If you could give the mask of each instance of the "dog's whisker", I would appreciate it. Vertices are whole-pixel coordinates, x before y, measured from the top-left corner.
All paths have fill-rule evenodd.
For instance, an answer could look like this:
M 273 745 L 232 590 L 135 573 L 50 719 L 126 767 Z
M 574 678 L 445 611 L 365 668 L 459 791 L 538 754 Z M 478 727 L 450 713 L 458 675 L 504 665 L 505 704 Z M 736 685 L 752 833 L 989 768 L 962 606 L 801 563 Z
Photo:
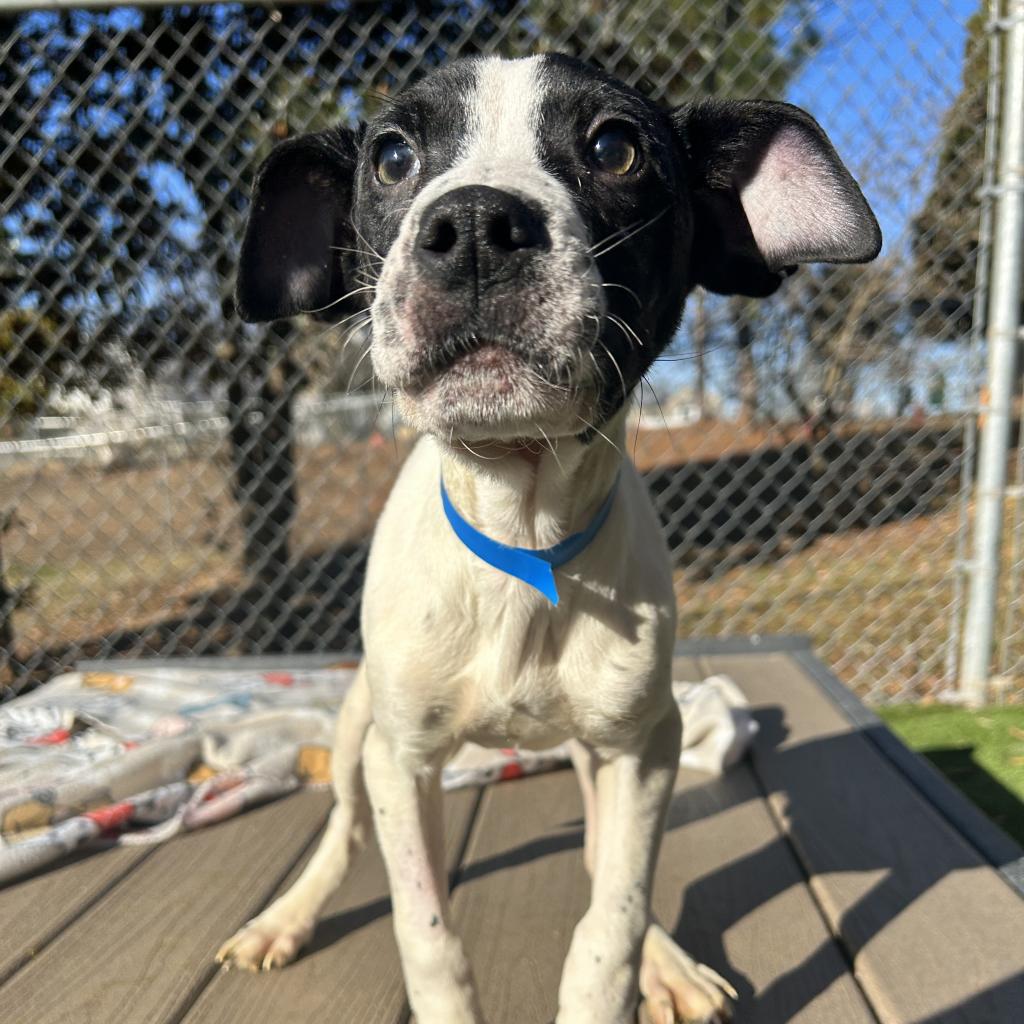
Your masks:
M 353 224 L 353 228 L 359 241 L 367 246 L 371 254 L 383 263 L 385 258 L 361 233 Z
M 351 315 L 336 323 L 328 324 L 322 326 L 317 331 L 313 332 L 313 336 L 319 339 L 324 337 L 328 334 L 336 331 L 352 318 L 361 314 L 368 314 L 367 310 L 360 310 L 356 313 Z M 367 315 L 348 330 L 344 336 L 345 339 L 349 338 L 353 332 L 358 329 L 370 327 L 371 318 Z M 345 345 L 344 339 L 341 346 Z
M 634 290 L 622 284 L 614 282 L 601 282 L 599 286 L 602 288 L 617 288 L 626 292 L 634 299 L 641 310 L 643 309 L 643 304 L 639 297 Z
M 630 230 L 642 222 L 637 220 L 614 230 L 597 242 L 588 247 L 587 253 L 593 254 L 599 249 L 607 244 L 618 236 Z
M 651 391 L 654 398 L 658 406 L 664 427 L 674 453 L 679 454 L 674 435 L 669 427 L 660 399 L 653 385 L 647 375 L 642 375 Z
M 459 438 L 459 444 L 467 451 L 477 458 L 486 461 L 501 461 L 505 456 L 501 455 L 493 456 L 487 456 L 482 454 L 474 449 L 463 439 Z
M 649 377 L 646 374 L 642 375 L 642 379 L 650 389 L 659 410 L 664 426 L 668 431 L 668 425 L 660 399 Z
M 644 380 L 642 376 L 641 377 L 639 392 L 639 408 L 634 436 L 632 455 L 633 461 L 636 462 L 636 448 L 638 440 L 643 411 L 643 386 Z
M 599 341 L 603 324 L 603 319 L 595 314 L 584 314 L 583 319 L 593 320 L 595 325 L 591 344 L 596 345 Z
M 606 382 L 606 377 L 595 356 L 592 351 L 588 351 L 588 355 L 594 365 L 598 381 L 603 388 Z
M 587 251 L 592 256 L 605 246 L 612 242 L 627 232 L 639 226 L 643 222 L 638 220 L 629 223 L 611 232 L 599 241 L 590 246 Z
M 592 430 L 603 439 L 616 451 L 621 455 L 624 455 L 621 448 L 617 445 L 602 431 L 599 428 L 577 413 L 576 418 L 585 425 L 588 429 Z
M 623 330 L 629 340 L 635 341 L 638 347 L 643 348 L 644 344 L 634 330 L 621 318 L 614 314 L 609 313 L 605 315 L 611 322 Z
M 388 393 L 390 389 L 388 386 L 385 386 L 380 401 L 377 406 L 373 421 L 375 427 L 380 414 L 380 413 L 387 398 Z
M 351 326 L 343 335 L 340 348 L 340 352 L 344 353 L 349 344 L 365 329 L 369 326 L 370 321 L 365 319 Z
M 367 346 L 363 353 L 358 359 L 349 376 L 346 388 L 346 394 L 350 394 L 352 390 L 352 381 L 361 364 L 371 352 L 370 346 Z M 361 386 L 365 386 L 365 380 Z
M 701 358 L 712 352 L 715 352 L 731 346 L 732 342 L 719 342 L 717 344 L 706 346 L 700 354 L 696 352 L 680 355 L 661 355 L 657 357 L 655 361 L 664 362 L 677 362 L 692 361 Z
M 537 423 L 537 428 L 541 433 L 561 473 L 565 476 L 565 470 L 563 465 L 558 456 L 555 445 L 541 426 Z
M 600 251 L 591 253 L 592 257 L 596 259 L 605 255 L 625 242 L 632 238 L 637 234 L 651 226 L 665 214 L 671 207 L 666 205 L 661 211 L 639 226 Z
M 607 254 L 625 242 L 633 238 L 642 231 L 656 223 L 671 207 L 667 206 L 644 222 L 626 229 L 626 233 L 609 244 L 595 252 L 591 253 L 593 259 L 596 259 Z
M 361 325 L 357 325 L 342 339 L 340 351 L 343 355 L 350 345 L 355 344 L 355 339 Z M 368 353 L 371 349 L 370 345 L 366 345 Z
M 567 394 L 571 393 L 571 388 L 567 386 L 561 385 L 544 377 L 533 367 L 528 364 L 524 364 L 524 371 L 541 385 Z
M 375 286 L 364 285 L 350 291 L 321 307 L 300 310 L 299 312 L 303 314 L 310 315 L 323 312 L 339 304 L 352 296 L 362 293 L 375 290 Z
M 350 321 L 359 317 L 365 317 L 367 323 L 373 317 L 370 308 L 361 308 L 346 316 L 334 323 L 326 326 L 324 330 L 333 330 L 342 326 Z
M 621 383 L 623 402 L 628 394 L 628 390 L 626 386 L 624 377 L 621 368 L 611 352 L 603 342 L 597 341 L 610 360 L 618 375 Z
M 332 245 L 328 248 L 334 251 L 345 252 L 365 256 L 378 262 L 383 263 L 384 259 L 375 253 L 363 249 L 343 246 Z
M 360 392 L 375 380 L 374 376 L 371 371 L 371 374 L 364 378 L 347 391 L 346 394 L 356 393 Z M 389 404 L 393 406 L 393 402 Z

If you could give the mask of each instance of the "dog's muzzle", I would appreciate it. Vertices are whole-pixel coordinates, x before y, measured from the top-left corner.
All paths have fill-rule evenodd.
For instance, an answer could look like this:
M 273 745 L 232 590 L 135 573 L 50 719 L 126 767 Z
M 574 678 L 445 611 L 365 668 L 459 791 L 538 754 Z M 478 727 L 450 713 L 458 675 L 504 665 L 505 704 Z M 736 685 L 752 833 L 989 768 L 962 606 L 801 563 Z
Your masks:
M 406 213 L 404 224 L 382 267 L 374 299 L 372 359 L 379 380 L 394 390 L 399 413 L 417 429 L 445 436 L 496 438 L 577 433 L 580 417 L 591 418 L 590 360 L 585 359 L 595 327 L 604 311 L 601 283 L 588 251 L 589 240 L 568 193 L 548 176 L 527 165 L 522 171 L 474 169 L 485 181 L 433 181 Z

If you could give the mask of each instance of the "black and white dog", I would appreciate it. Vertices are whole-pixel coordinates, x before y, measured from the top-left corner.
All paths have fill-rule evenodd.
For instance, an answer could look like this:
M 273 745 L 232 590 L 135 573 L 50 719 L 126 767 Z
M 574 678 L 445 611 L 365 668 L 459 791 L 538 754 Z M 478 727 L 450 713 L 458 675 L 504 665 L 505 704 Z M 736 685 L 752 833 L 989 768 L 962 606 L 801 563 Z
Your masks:
M 680 748 L 680 719 L 669 688 L 676 615 L 669 559 L 645 487 L 623 454 L 626 398 L 677 330 L 687 294 L 698 284 L 717 293 L 767 297 L 798 262 L 867 262 L 880 251 L 880 230 L 857 185 L 812 117 L 786 103 L 709 100 L 666 111 L 602 72 L 560 55 L 519 60 L 482 59 L 455 63 L 412 86 L 360 131 L 337 129 L 277 146 L 258 174 L 236 292 L 242 318 L 266 321 L 305 312 L 370 319 L 372 365 L 405 419 L 425 434 L 403 468 L 375 532 L 363 604 L 364 662 L 339 717 L 333 768 L 337 802 L 322 844 L 293 888 L 223 946 L 219 959 L 252 968 L 284 966 L 310 937 L 318 912 L 364 839 L 372 812 L 391 881 L 395 927 L 411 1006 L 420 1024 L 478 1024 L 484 1019 L 465 952 L 450 923 L 443 861 L 439 771 L 446 758 L 467 738 L 486 745 L 544 747 L 572 738 L 586 809 L 585 859 L 592 878 L 592 904 L 575 929 L 558 994 L 558 1024 L 626 1024 L 640 1012 L 654 1022 L 726 1020 L 728 984 L 680 951 L 650 916 L 650 886 Z

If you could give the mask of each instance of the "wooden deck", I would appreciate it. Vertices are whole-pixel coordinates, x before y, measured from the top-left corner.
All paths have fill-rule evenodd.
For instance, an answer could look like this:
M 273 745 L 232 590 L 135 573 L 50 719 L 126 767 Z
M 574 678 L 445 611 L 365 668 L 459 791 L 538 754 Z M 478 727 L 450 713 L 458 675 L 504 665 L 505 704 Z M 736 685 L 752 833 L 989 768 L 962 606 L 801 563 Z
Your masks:
M 718 780 L 681 771 L 655 884 L 655 910 L 686 948 L 731 980 L 741 994 L 737 1020 L 746 1024 L 868 1024 L 872 1022 L 998 1024 L 1024 1023 L 1024 861 L 1018 848 L 889 735 L 873 716 L 848 697 L 799 641 L 720 642 L 681 649 L 677 679 L 727 672 L 757 707 L 762 731 L 751 761 Z M 377 850 L 369 850 L 331 903 L 308 951 L 286 971 L 262 976 L 217 971 L 212 957 L 220 942 L 284 888 L 312 850 L 329 808 L 328 795 L 307 791 L 158 847 L 123 848 L 94 855 L 0 891 L 0 1020 L 7 1024 L 309 1024 L 406 1024 L 408 1015 L 391 928 L 385 876 Z M 451 795 L 447 803 L 447 851 L 455 882 L 454 910 L 474 965 L 490 1024 L 542 1024 L 553 1019 L 559 966 L 589 891 L 581 860 L 581 810 L 573 774 L 564 771 Z

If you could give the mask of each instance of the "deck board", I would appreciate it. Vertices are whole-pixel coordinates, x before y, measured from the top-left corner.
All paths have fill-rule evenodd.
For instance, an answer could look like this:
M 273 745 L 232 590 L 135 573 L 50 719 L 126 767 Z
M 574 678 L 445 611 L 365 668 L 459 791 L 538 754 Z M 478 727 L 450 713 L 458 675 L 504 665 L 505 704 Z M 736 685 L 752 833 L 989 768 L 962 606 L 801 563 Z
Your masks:
M 371 841 L 352 867 L 352 872 L 328 904 L 308 949 L 287 969 L 259 975 L 240 971 L 218 972 L 183 1019 L 183 1024 L 305 1024 L 312 1021 L 344 1020 L 348 1024 L 396 1024 L 407 1016 L 407 1006 L 392 925 L 385 867 L 375 842 Z M 445 796 L 446 850 L 450 869 L 454 867 L 463 848 L 477 800 L 477 790 L 462 790 Z M 313 852 L 311 847 L 274 894 L 285 890 Z
M 47 944 L 93 904 L 102 898 L 155 850 L 151 847 L 111 849 L 85 856 L 0 889 L 0 985 L 30 959 L 40 954 Z
M 870 1024 L 875 1020 L 809 893 L 800 868 L 768 812 L 750 770 L 741 765 L 722 780 L 681 770 L 670 810 L 654 891 L 654 911 L 690 953 L 724 973 L 744 994 L 740 1023 L 825 1021 L 829 1024 Z M 455 893 L 455 914 L 475 970 L 489 1024 L 519 1024 L 553 1019 L 561 968 L 575 923 L 587 907 L 589 884 L 582 863 L 582 807 L 573 772 L 565 771 L 487 790 L 467 851 L 466 879 Z M 700 670 L 692 660 L 677 659 L 675 678 L 696 679 Z
M 742 764 L 720 779 L 683 771 L 670 809 L 661 860 L 655 883 L 654 906 L 663 924 L 692 956 L 714 968 L 732 983 L 740 995 L 737 1021 L 743 1024 L 814 1024 L 872 1024 L 876 1020 L 849 971 L 845 957 L 822 918 L 791 849 L 767 811 L 750 768 Z
M 586 906 L 589 886 L 582 864 L 582 807 L 574 773 L 568 769 L 487 788 L 468 846 L 462 878 L 453 898 L 454 918 L 472 964 L 488 1024 L 542 1024 L 555 1018 L 559 972 L 576 922 Z
M 104 898 L 79 917 L 6 985 L 1 995 L 5 1020 L 38 1024 L 109 1024 L 113 1021 L 152 1024 L 174 1020 L 215 971 L 212 958 L 221 941 L 260 907 L 318 831 L 329 807 L 327 793 L 304 792 L 251 811 L 221 824 L 176 838 L 155 851 Z
M 771 653 L 760 658 L 715 656 L 708 660 L 712 669 L 732 675 L 754 703 L 763 707 L 766 726 L 755 747 L 754 764 L 772 807 L 803 862 L 817 900 L 832 927 L 846 945 L 859 978 L 882 1022 L 1024 1021 L 1024 903 L 850 722 L 790 657 Z

